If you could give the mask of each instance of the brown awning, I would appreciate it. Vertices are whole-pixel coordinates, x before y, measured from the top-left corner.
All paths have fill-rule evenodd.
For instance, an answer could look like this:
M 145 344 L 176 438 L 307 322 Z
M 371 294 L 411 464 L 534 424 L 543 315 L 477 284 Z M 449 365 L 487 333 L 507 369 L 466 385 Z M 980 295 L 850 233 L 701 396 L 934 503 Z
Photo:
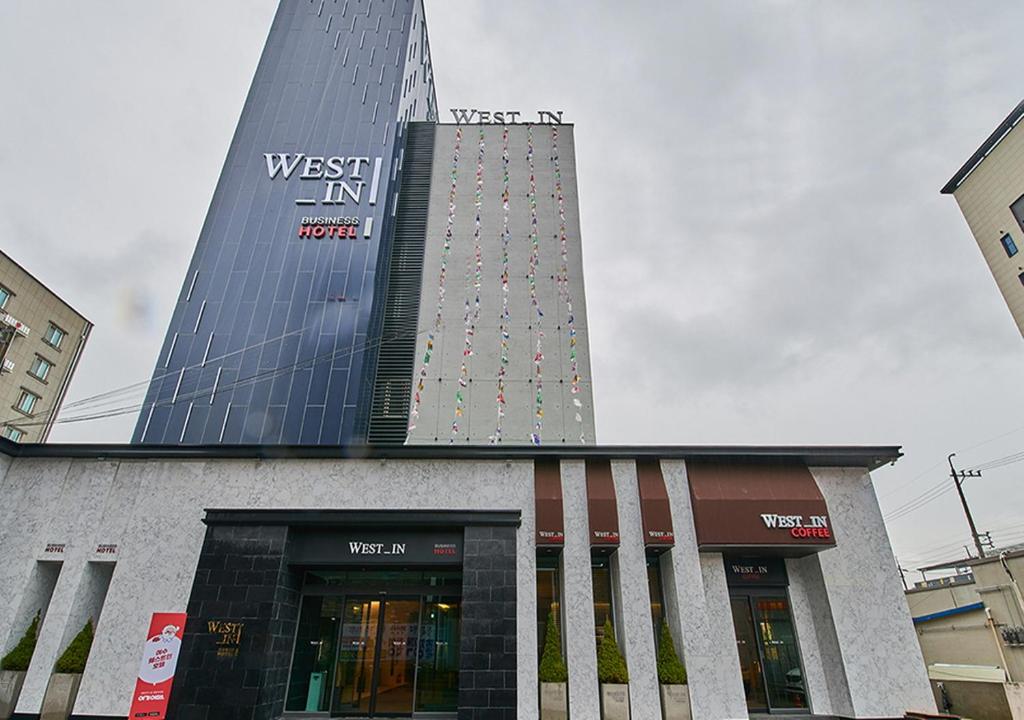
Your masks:
M 637 460 L 636 465 L 645 547 L 670 547 L 674 545 L 674 534 L 669 501 L 659 460 Z
M 703 550 L 733 550 L 745 548 L 774 549 L 785 555 L 801 555 L 835 545 L 826 503 L 809 470 L 804 465 L 749 465 L 687 462 L 687 471 L 693 507 L 695 529 L 699 548 Z
M 558 459 L 537 459 L 534 464 L 535 472 L 536 545 L 540 546 L 553 547 L 560 547 L 564 545 L 563 503 L 559 464 Z
M 585 464 L 591 546 L 619 546 L 619 532 L 615 491 L 609 460 L 587 460 Z

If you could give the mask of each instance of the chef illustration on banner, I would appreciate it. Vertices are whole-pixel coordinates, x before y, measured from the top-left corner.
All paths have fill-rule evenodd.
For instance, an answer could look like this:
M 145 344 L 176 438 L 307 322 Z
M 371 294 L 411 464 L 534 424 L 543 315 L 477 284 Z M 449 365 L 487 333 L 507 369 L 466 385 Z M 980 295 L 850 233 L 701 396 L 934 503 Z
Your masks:
M 133 700 L 129 717 L 134 718 L 144 717 L 159 720 L 165 718 L 172 683 L 181 649 L 182 635 L 186 617 L 185 613 L 153 613 L 139 668 Z

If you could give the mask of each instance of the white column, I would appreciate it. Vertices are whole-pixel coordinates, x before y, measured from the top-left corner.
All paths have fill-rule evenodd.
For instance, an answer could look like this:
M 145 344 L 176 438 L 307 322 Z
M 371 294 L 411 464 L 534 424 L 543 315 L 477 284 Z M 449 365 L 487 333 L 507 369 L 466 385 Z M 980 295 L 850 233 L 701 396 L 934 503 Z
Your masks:
M 518 582 L 517 603 L 517 643 L 518 647 L 517 682 L 517 717 L 526 720 L 537 718 L 539 714 L 538 679 L 539 658 L 536 620 L 537 616 L 535 505 L 533 483 L 529 482 L 528 496 L 522 498 L 521 525 L 517 531 L 517 578 Z
M 855 468 L 810 468 L 826 501 L 837 545 L 817 555 L 830 606 L 855 717 L 901 716 L 904 710 L 937 711 L 923 659 L 881 514 L 868 472 Z
M 78 623 L 75 602 L 80 584 L 85 582 L 85 553 L 83 549 L 70 547 L 52 596 L 45 621 L 42 623 L 36 645 L 16 709 L 18 713 L 37 714 L 41 711 L 43 699 L 54 664 L 68 643 L 81 628 Z
M 786 559 L 786 568 L 789 581 L 789 600 L 803 667 L 804 684 L 813 714 L 851 716 L 853 712 L 845 677 L 845 672 L 832 618 L 832 614 L 816 554 L 801 558 Z
M 620 537 L 620 546 L 615 554 L 618 559 L 619 605 L 621 609 L 622 629 L 618 634 L 621 639 L 630 677 L 629 685 L 631 716 L 632 720 L 661 720 L 661 713 L 650 599 L 635 461 L 613 461 L 611 465 L 616 497 Z
M 698 553 L 688 485 L 684 461 L 663 460 L 661 464 L 669 498 L 676 544 L 670 552 L 674 577 L 666 579 L 665 593 L 675 593 L 673 601 L 666 603 L 666 612 L 678 612 L 678 618 L 670 619 L 670 625 L 680 628 L 684 659 L 687 670 L 693 717 L 703 720 L 723 720 L 746 719 L 748 715 L 741 676 L 724 565 L 721 553 Z
M 580 719 L 596 719 L 600 716 L 595 637 L 589 525 L 587 502 L 585 468 L 584 461 L 561 461 L 561 470 L 565 540 L 563 559 L 565 595 L 563 599 L 565 621 L 564 636 L 567 658 L 570 717 Z

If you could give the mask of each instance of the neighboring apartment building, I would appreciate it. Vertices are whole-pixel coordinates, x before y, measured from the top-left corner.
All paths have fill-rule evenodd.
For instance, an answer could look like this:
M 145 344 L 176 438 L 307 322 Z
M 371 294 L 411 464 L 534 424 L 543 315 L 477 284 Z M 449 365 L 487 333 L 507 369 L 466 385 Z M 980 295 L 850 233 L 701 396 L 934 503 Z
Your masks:
M 0 383 L 0 436 L 18 442 L 45 442 L 61 405 L 92 327 L 90 322 L 7 255 L 0 251 Z
M 1024 336 L 1024 255 L 1021 251 L 1024 247 L 1024 132 L 1019 126 L 1024 114 L 1024 100 L 1014 109 L 942 189 L 942 194 L 952 194 L 957 201 L 1020 331 Z
M 959 574 L 937 581 L 921 582 L 905 593 L 938 707 L 961 716 L 991 720 L 1021 720 L 1024 716 L 1024 605 L 1019 581 L 1024 577 L 1024 550 L 1018 549 L 982 559 L 973 558 L 924 569 L 960 569 Z

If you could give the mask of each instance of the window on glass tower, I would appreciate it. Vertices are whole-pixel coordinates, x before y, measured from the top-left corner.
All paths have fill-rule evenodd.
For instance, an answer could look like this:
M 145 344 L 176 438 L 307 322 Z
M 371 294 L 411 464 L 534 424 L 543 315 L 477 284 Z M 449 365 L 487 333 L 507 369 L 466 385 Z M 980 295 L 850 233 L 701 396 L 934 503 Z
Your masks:
M 595 635 L 598 642 L 602 639 L 605 621 L 610 621 L 613 627 L 615 626 L 610 556 L 605 555 L 593 555 L 592 560 L 592 576 L 595 625 Z

